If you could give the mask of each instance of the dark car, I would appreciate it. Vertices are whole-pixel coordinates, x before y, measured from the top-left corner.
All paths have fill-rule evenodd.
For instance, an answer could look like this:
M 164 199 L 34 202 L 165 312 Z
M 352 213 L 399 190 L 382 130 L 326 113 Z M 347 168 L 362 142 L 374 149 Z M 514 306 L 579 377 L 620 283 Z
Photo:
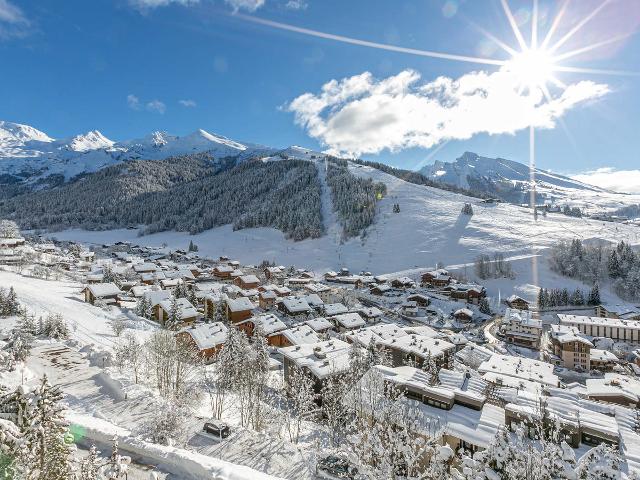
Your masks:
M 203 431 L 220 439 L 227 438 L 230 434 L 230 428 L 226 423 L 218 421 L 212 420 L 204 423 Z
M 354 480 L 358 473 L 357 468 L 350 464 L 348 460 L 334 455 L 330 455 L 319 460 L 316 466 L 316 473 L 320 478 Z

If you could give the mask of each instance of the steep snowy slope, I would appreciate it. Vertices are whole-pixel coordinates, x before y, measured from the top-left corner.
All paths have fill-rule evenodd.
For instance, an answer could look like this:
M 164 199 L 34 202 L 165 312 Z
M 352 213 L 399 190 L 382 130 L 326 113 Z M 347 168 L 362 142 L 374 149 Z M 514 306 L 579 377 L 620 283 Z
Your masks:
M 478 254 L 499 251 L 510 257 L 530 258 L 562 239 L 583 238 L 599 238 L 611 241 L 625 240 L 635 244 L 640 243 L 640 230 L 636 227 L 568 217 L 560 214 L 551 214 L 534 221 L 528 209 L 508 204 L 483 204 L 478 200 L 438 189 L 409 183 L 370 167 L 351 165 L 351 171 L 356 175 L 383 182 L 387 185 L 388 195 L 378 203 L 378 211 L 374 224 L 368 228 L 363 238 L 355 238 L 343 243 L 334 235 L 294 242 L 286 240 L 282 232 L 269 228 L 255 228 L 233 231 L 230 225 L 215 228 L 193 236 L 178 232 L 165 232 L 138 238 L 135 230 L 116 230 L 108 232 L 91 232 L 71 230 L 54 234 L 59 239 L 75 239 L 98 243 L 127 239 L 134 243 L 157 246 L 165 243 L 174 248 L 184 248 L 192 239 L 200 248 L 200 252 L 206 255 L 227 255 L 247 263 L 258 263 L 265 259 L 272 260 L 279 264 L 296 264 L 322 271 L 347 266 L 355 271 L 363 270 L 378 273 L 430 267 L 440 262 L 450 265 L 471 264 Z M 470 217 L 460 213 L 465 202 L 472 202 L 475 214 Z M 393 213 L 393 206 L 396 202 L 400 207 L 400 213 Z M 336 230 L 329 224 L 325 224 L 326 231 Z M 325 221 L 336 223 L 335 216 Z M 317 161 L 319 169 L 323 168 L 322 161 Z

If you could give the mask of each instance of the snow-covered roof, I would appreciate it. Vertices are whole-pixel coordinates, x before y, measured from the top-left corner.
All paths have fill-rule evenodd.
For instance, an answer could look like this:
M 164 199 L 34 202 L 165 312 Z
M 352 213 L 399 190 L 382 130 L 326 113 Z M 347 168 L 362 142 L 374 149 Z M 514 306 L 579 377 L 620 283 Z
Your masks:
M 308 369 L 316 378 L 323 379 L 331 375 L 342 373 L 348 369 L 350 364 L 350 345 L 347 343 L 338 339 L 333 339 L 317 343 L 296 345 L 278 349 L 279 352 L 287 359 L 299 367 Z
M 147 262 L 133 265 L 133 268 L 135 272 L 139 273 L 156 271 L 159 268 L 154 263 L 150 263 Z
M 284 306 L 288 312 L 293 313 L 299 313 L 308 312 L 312 310 L 312 309 L 305 299 L 302 297 L 284 297 L 281 301 Z
M 185 298 L 177 298 L 177 304 L 179 308 L 179 315 L 181 320 L 189 318 L 197 317 L 198 313 L 195 307 Z M 171 310 L 173 302 L 173 299 L 166 299 L 161 301 L 159 305 L 168 315 Z
M 116 285 L 112 283 L 96 283 L 87 285 L 87 287 L 94 297 L 100 298 L 118 295 L 122 293 L 120 289 Z
M 516 323 L 526 327 L 535 328 L 542 328 L 542 323 L 541 319 L 533 318 L 533 313 L 529 310 L 521 310 L 513 308 L 507 308 L 505 312 L 504 318 L 504 322 L 507 322 L 511 324 L 515 324 Z
M 348 312 L 348 310 L 346 306 L 345 306 L 341 303 L 334 303 L 330 304 L 325 304 L 324 307 L 324 311 L 325 315 L 330 316 L 336 315 Z
M 559 380 L 557 376 L 553 372 L 555 366 L 549 363 L 524 357 L 517 357 L 495 353 L 489 359 L 483 362 L 478 369 L 479 372 L 484 374 L 488 373 L 497 375 L 499 377 L 503 376 L 535 382 L 550 386 L 559 386 Z
M 338 322 L 342 327 L 350 329 L 357 328 L 365 325 L 366 323 L 364 319 L 360 315 L 356 313 L 345 313 L 341 314 L 332 316 L 332 320 Z
M 143 294 L 151 305 L 153 307 L 165 300 L 171 298 L 171 292 L 164 290 L 156 290 L 152 291 L 148 291 Z
M 287 329 L 287 325 L 274 314 L 262 314 L 250 318 L 241 322 L 239 324 L 250 322 L 257 328 L 259 325 L 262 329 L 265 335 L 270 335 L 277 332 Z
M 468 317 L 471 318 L 473 317 L 473 311 L 467 308 L 460 308 L 454 312 L 454 316 L 456 316 L 463 315 Z
M 249 310 L 253 310 L 255 307 L 253 303 L 249 299 L 245 297 L 241 297 L 234 299 L 228 299 L 227 302 L 228 307 L 231 312 L 236 312 Z
M 254 283 L 258 284 L 259 280 L 257 276 L 255 275 L 244 275 L 240 277 L 239 278 L 242 283 L 247 283 L 251 284 Z
M 550 333 L 551 337 L 561 343 L 579 342 L 589 346 L 593 348 L 593 343 L 574 326 L 566 325 L 558 325 L 554 324 L 550 326 Z
M 640 329 L 640 321 L 589 316 L 585 316 L 564 314 L 557 314 L 561 324 L 570 325 L 588 325 L 610 327 L 615 327 L 633 329 Z
M 467 345 L 455 354 L 456 359 L 463 364 L 476 369 L 484 362 L 491 358 L 494 352 L 482 346 L 472 343 Z
M 321 283 L 312 283 L 314 282 L 306 284 L 304 288 L 314 293 L 320 293 L 328 291 L 332 290 L 331 289 L 330 287 Z
M 301 324 L 283 331 L 281 333 L 292 345 L 296 345 L 313 343 L 317 343 L 321 341 L 320 337 L 318 335 L 309 325 L 305 324 Z
M 590 349 L 590 357 L 591 361 L 610 362 L 617 362 L 618 360 L 617 356 L 611 352 L 606 350 L 596 349 Z
M 310 319 L 304 322 L 305 324 L 310 326 L 314 331 L 319 332 L 323 332 L 332 328 L 333 324 L 328 320 L 324 317 L 319 317 L 312 319 Z
M 375 318 L 380 317 L 384 314 L 383 313 L 379 308 L 375 307 L 363 307 L 357 310 L 360 313 L 367 318 Z
M 184 328 L 178 332 L 187 332 L 193 339 L 200 350 L 213 348 L 226 342 L 228 329 L 222 322 L 214 322 L 212 323 L 203 323 Z
M 603 379 L 586 379 L 586 392 L 589 397 L 595 399 L 602 397 L 622 397 L 626 398 L 631 402 L 638 403 L 640 400 L 640 381 L 634 378 L 614 373 L 606 373 Z

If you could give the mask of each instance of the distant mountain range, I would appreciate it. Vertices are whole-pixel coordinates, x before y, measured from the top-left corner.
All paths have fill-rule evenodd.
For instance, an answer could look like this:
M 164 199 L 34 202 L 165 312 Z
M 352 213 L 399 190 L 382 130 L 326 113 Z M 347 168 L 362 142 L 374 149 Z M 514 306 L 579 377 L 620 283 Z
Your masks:
M 275 155 L 279 149 L 252 144 L 244 144 L 200 129 L 187 136 L 176 136 L 161 132 L 154 132 L 143 138 L 118 142 L 110 140 L 97 130 L 63 139 L 54 139 L 45 133 L 27 125 L 0 121 L 0 174 L 4 179 L 3 183 L 18 182 L 36 182 L 52 175 L 61 176 L 66 180 L 82 174 L 94 172 L 108 166 L 135 159 L 159 160 L 174 156 L 208 151 L 215 158 L 235 157 L 240 160 L 253 157 Z M 299 151 L 304 154 L 304 148 Z
M 567 190 L 577 190 L 595 193 L 609 193 L 604 189 L 578 181 L 562 175 L 535 168 L 532 182 L 529 166 L 518 162 L 501 158 L 494 158 L 484 157 L 471 152 L 466 152 L 453 162 L 447 162 L 437 161 L 432 165 L 427 166 L 420 170 L 423 175 L 436 182 L 485 193 L 513 203 L 528 203 L 531 190 L 535 183 L 537 201 L 551 202 L 564 200 Z

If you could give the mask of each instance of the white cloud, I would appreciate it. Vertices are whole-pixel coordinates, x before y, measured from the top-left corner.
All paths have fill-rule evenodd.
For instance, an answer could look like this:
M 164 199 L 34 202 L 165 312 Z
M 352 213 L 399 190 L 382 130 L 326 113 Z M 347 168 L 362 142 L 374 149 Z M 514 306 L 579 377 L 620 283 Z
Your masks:
M 640 170 L 617 170 L 610 167 L 606 167 L 570 176 L 576 180 L 618 192 L 640 194 Z
M 184 100 L 179 100 L 179 104 L 185 107 L 192 108 L 197 106 L 197 104 L 194 100 L 188 99 L 182 99 Z
M 22 9 L 7 0 L 0 0 L 0 39 L 4 39 L 12 37 L 21 37 L 27 34 L 30 23 L 26 16 L 23 13 Z
M 225 57 L 221 56 L 217 56 L 214 58 L 213 67 L 214 65 L 214 70 L 219 73 L 226 73 L 228 70 L 228 63 Z
M 308 6 L 307 2 L 304 0 L 290 0 L 285 4 L 285 8 L 292 10 L 305 10 Z
M 162 101 L 155 99 L 151 101 L 149 101 L 146 105 L 146 109 L 151 112 L 162 114 L 164 114 L 166 110 L 166 106 Z
M 198 0 L 129 0 L 129 4 L 138 9 L 143 10 L 147 10 L 159 7 L 163 7 L 172 4 L 184 5 L 185 6 L 197 3 L 200 1 Z
M 582 102 L 604 96 L 609 90 L 607 85 L 586 81 L 570 85 L 560 95 L 548 102 L 544 100 L 542 93 L 530 94 L 528 90 L 522 91 L 518 78 L 508 71 L 501 70 L 493 73 L 471 72 L 455 80 L 445 76 L 427 83 L 420 82 L 420 74 L 412 70 L 406 70 L 385 79 L 376 79 L 368 72 L 340 80 L 332 80 L 323 85 L 319 94 L 306 93 L 296 98 L 283 108 L 295 114 L 295 122 L 305 128 L 309 135 L 317 139 L 335 153 L 351 154 L 378 153 L 383 150 L 396 151 L 413 147 L 429 148 L 447 140 L 465 140 L 479 133 L 498 134 L 513 134 L 530 126 L 547 129 L 554 128 L 556 119 Z
M 128 95 L 127 96 L 127 104 L 131 109 L 136 110 L 140 110 L 141 107 L 139 99 L 136 95 L 130 94 Z
M 248 12 L 253 12 L 264 5 L 265 0 L 225 0 L 225 2 L 231 6 L 234 11 L 243 10 L 250 11 Z

